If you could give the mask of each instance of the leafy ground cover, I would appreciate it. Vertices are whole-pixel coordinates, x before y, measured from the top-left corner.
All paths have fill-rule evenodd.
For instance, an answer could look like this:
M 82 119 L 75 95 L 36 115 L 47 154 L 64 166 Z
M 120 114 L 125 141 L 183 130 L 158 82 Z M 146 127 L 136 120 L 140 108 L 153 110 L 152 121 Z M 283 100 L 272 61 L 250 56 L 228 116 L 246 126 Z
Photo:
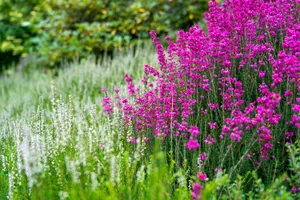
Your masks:
M 186 32 L 179 30 L 177 40 L 173 41 L 167 36 L 168 47 L 165 51 L 154 30 L 150 32 L 156 51 L 149 45 L 134 51 L 116 54 L 112 60 L 104 59 L 96 65 L 92 58 L 79 64 L 74 63 L 61 70 L 56 77 L 36 72 L 5 77 L 0 80 L 0 122 L 1 126 L 0 139 L 0 198 L 7 199 L 192 199 L 294 199 L 300 198 L 300 146 L 299 142 L 300 104 L 299 42 L 300 35 L 299 2 L 295 0 L 278 1 L 242 0 L 230 0 L 220 5 L 214 1 L 209 3 L 209 11 L 206 15 L 208 34 L 195 25 Z

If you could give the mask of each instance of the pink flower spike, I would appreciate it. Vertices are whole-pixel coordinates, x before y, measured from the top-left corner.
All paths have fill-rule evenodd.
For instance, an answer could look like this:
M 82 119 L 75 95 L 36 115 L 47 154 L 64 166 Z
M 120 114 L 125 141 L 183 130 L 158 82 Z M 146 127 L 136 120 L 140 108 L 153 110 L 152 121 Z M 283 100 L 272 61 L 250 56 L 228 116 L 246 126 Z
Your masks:
M 192 195 L 191 195 L 193 200 L 197 200 L 201 198 L 202 192 L 202 191 L 204 187 L 196 183 L 195 183 L 192 188 Z
M 259 77 L 262 78 L 264 78 L 265 74 L 265 71 L 260 71 L 259 73 Z
M 201 181 L 206 181 L 207 177 L 208 176 L 204 173 L 199 172 L 198 175 L 198 179 Z
M 285 97 L 291 97 L 292 96 L 292 92 L 290 90 L 286 90 L 284 94 Z
M 208 124 L 210 128 L 211 130 L 212 128 L 212 130 L 217 128 L 217 123 L 215 122 L 208 122 Z
M 210 146 L 214 143 L 216 142 L 214 138 L 209 134 L 205 140 L 203 141 L 206 143 Z
M 205 153 L 198 155 L 200 156 L 200 160 L 203 161 L 205 161 L 207 157 L 207 154 Z
M 156 34 L 154 30 L 151 30 L 149 33 L 152 38 L 156 37 Z
M 195 150 L 199 149 L 200 145 L 197 140 L 192 137 L 191 136 L 187 144 L 186 145 L 189 150 Z
M 115 93 L 119 94 L 117 93 L 119 93 L 119 89 L 116 88 L 114 89 Z
M 195 136 L 199 135 L 199 131 L 197 126 L 191 126 L 189 132 L 194 136 Z
M 297 188 L 295 187 L 294 186 L 291 190 L 291 193 L 295 194 L 297 192 Z
M 286 132 L 285 135 L 286 135 L 286 139 L 289 139 L 294 136 L 294 133 L 292 132 Z

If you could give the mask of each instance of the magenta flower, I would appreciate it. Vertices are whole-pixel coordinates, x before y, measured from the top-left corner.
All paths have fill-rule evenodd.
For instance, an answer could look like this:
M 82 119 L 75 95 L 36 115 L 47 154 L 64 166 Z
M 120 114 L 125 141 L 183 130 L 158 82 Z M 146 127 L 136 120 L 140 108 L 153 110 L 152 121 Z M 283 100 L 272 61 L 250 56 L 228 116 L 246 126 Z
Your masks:
M 286 132 L 285 135 L 286 135 L 286 139 L 289 139 L 294 136 L 294 133 L 292 132 Z
M 194 136 L 195 136 L 199 135 L 199 131 L 197 126 L 191 126 L 189 132 Z
M 192 137 L 191 136 L 187 144 L 186 145 L 189 150 L 195 150 L 199 149 L 200 145 L 197 140 Z
M 260 71 L 259 73 L 259 77 L 262 78 L 266 77 L 265 76 L 265 71 Z
M 205 153 L 199 155 L 201 161 L 205 161 L 207 157 L 207 154 Z
M 296 187 L 292 187 L 291 189 L 291 193 L 293 193 L 293 194 L 297 193 L 297 188 Z
M 135 141 L 136 141 L 134 137 L 128 137 L 127 140 L 129 143 L 135 143 Z
M 217 109 L 218 108 L 218 104 L 216 103 L 208 103 L 208 106 L 213 110 Z
M 217 123 L 215 122 L 208 122 L 208 124 L 211 130 L 212 129 L 216 129 L 217 127 Z
M 216 142 L 214 138 L 209 134 L 205 140 L 203 141 L 206 143 L 211 146 L 212 144 Z
M 202 192 L 202 191 L 204 187 L 196 183 L 195 182 L 192 188 L 192 195 L 191 195 L 193 200 L 197 200 L 201 198 Z
M 286 90 L 284 94 L 285 97 L 291 97 L 292 96 L 292 92 L 290 90 Z
M 107 115 L 111 116 L 113 112 L 112 102 L 111 98 L 107 97 L 104 97 L 103 100 L 102 106 Z
M 200 181 L 206 181 L 207 177 L 208 176 L 204 173 L 199 172 L 197 176 Z
M 117 93 L 119 93 L 119 89 L 116 88 L 114 89 L 115 93 L 119 94 Z

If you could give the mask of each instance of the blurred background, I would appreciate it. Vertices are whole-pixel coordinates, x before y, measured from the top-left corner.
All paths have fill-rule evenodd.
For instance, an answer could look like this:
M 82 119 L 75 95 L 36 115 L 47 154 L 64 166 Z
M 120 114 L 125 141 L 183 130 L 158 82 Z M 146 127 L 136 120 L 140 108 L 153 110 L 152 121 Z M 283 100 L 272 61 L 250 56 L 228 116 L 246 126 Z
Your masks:
M 0 75 L 12 73 L 13 70 L 23 70 L 33 68 L 51 69 L 58 68 L 62 62 L 67 62 L 75 59 L 80 60 L 91 55 L 98 57 L 105 53 L 110 54 L 115 48 L 122 49 L 134 46 L 149 40 L 149 30 L 154 29 L 160 37 L 169 34 L 174 36 L 179 29 L 187 30 L 192 25 L 201 23 L 204 14 L 207 10 L 207 0 L 0 0 Z

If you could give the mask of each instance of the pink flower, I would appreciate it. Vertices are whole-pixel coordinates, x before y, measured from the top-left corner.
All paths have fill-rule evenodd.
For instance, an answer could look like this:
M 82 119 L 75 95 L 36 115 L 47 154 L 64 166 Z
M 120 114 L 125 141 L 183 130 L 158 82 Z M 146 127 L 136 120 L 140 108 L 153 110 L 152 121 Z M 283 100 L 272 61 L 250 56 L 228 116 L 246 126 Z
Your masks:
M 149 138 L 145 138 L 144 141 L 144 143 L 146 143 L 151 139 Z
M 191 126 L 189 132 L 194 136 L 195 136 L 199 135 L 199 131 L 197 126 Z
M 199 155 L 200 156 L 200 160 L 204 161 L 205 159 L 206 161 L 207 155 L 208 154 L 204 153 Z
M 286 135 L 286 139 L 289 139 L 294 136 L 294 133 L 292 132 L 286 132 L 285 135 Z
M 214 138 L 209 134 L 205 140 L 203 141 L 206 143 L 211 146 L 212 144 L 216 142 Z
M 292 96 L 292 92 L 290 90 L 286 90 L 284 94 L 285 97 L 291 97 Z
M 207 175 L 204 173 L 199 172 L 197 176 L 200 181 L 205 181 L 207 179 Z
M 211 130 L 212 129 L 216 129 L 217 127 L 217 123 L 215 122 L 208 122 L 208 124 Z
M 186 145 L 189 150 L 195 150 L 199 149 L 200 145 L 197 140 L 192 137 L 191 136 L 187 144 Z
M 213 110 L 217 109 L 218 108 L 218 104 L 217 103 L 213 104 L 212 103 L 208 103 L 208 106 Z
M 151 30 L 149 33 L 151 37 L 156 37 L 156 34 L 154 30 Z
M 197 200 L 201 198 L 202 192 L 202 191 L 204 187 L 196 183 L 195 182 L 192 188 L 192 195 L 191 195 L 193 200 Z
M 119 94 L 117 93 L 119 93 L 119 89 L 116 88 L 114 89 L 115 93 Z
M 262 78 L 264 78 L 265 74 L 265 71 L 260 71 L 259 73 L 259 77 Z
M 113 112 L 112 102 L 111 98 L 107 97 L 104 97 L 103 100 L 102 106 L 107 115 L 111 116 Z
M 135 143 L 135 141 L 136 141 L 134 137 L 128 137 L 127 140 L 129 143 Z

